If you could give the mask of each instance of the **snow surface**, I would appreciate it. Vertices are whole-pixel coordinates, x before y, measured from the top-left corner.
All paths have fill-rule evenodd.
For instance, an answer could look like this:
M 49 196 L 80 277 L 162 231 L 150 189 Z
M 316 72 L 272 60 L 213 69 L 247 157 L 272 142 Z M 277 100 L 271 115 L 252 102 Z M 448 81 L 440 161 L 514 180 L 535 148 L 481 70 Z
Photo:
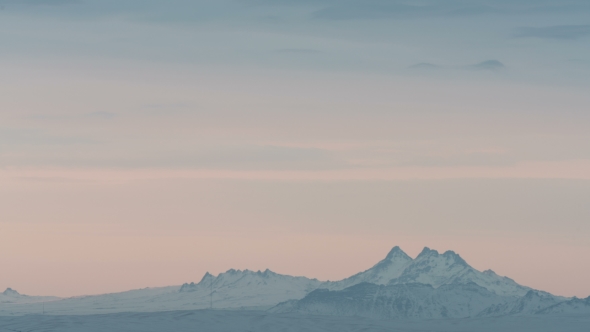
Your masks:
M 421 331 L 440 332 L 555 332 L 587 332 L 590 325 L 590 315 L 550 316 L 535 317 L 511 316 L 497 318 L 457 319 L 415 321 L 401 320 L 378 320 L 355 317 L 337 317 L 291 314 L 270 314 L 260 311 L 201 310 L 199 311 L 181 311 L 146 313 L 122 313 L 101 315 L 53 316 L 33 315 L 14 317 L 0 317 L 0 331 L 90 332 L 155 332 L 170 331 L 181 332 L 196 331 L 219 332 L 273 332 L 277 331 L 290 332 L 320 332 L 358 332 L 362 331 L 383 332 L 387 331 L 402 332 L 417 332 Z

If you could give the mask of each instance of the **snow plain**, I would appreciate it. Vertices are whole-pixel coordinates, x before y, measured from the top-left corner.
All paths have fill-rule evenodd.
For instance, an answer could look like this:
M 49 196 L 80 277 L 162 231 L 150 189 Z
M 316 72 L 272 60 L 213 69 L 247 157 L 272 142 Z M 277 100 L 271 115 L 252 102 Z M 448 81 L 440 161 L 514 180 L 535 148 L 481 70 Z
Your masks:
M 354 317 L 340 317 L 287 314 L 271 314 L 261 311 L 200 310 L 196 311 L 181 311 L 146 313 L 123 313 L 100 315 L 80 315 L 70 316 L 32 315 L 13 317 L 0 317 L 0 332 L 10 331 L 29 332 L 35 331 L 54 332 L 152 332 L 173 331 L 177 332 L 192 331 L 217 332 L 274 332 L 278 331 L 287 332 L 317 331 L 334 332 L 386 331 L 393 332 L 525 332 L 588 332 L 590 325 L 590 315 L 550 316 L 537 317 L 519 316 L 510 316 L 474 319 L 456 319 L 419 321 L 399 320 L 382 320 Z

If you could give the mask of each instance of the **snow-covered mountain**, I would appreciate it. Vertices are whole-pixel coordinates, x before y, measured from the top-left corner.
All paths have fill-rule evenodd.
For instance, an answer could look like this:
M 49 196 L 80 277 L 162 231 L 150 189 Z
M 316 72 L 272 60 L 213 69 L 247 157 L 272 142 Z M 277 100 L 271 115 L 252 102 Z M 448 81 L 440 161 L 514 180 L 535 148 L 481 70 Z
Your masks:
M 0 305 L 0 315 L 7 314 L 27 314 L 44 312 L 48 314 L 86 314 L 128 312 L 150 312 L 174 310 L 215 309 L 267 309 L 281 302 L 293 299 L 300 299 L 310 292 L 316 289 L 323 283 L 315 279 L 277 274 L 269 270 L 256 272 L 247 270 L 231 270 L 220 274 L 215 277 L 207 272 L 199 283 L 189 283 L 179 286 L 140 289 L 119 293 L 68 298 L 57 301 L 53 298 L 46 301 L 32 303 L 28 305 Z
M 276 312 L 287 312 L 320 313 L 338 315 L 362 315 L 370 317 L 438 318 L 447 317 L 462 317 L 581 312 L 590 307 L 589 300 L 568 299 L 559 297 L 518 284 L 510 278 L 500 276 L 490 270 L 480 272 L 472 267 L 453 251 L 441 253 L 426 247 L 414 260 L 398 247 L 394 247 L 385 258 L 369 269 L 339 281 L 324 282 L 314 279 L 279 274 L 269 271 L 229 270 L 216 276 L 206 273 L 198 283 L 187 283 L 180 286 L 141 289 L 119 293 L 61 299 L 52 297 L 26 297 L 10 289 L 0 294 L 0 315 L 27 314 L 44 312 L 48 314 L 84 314 L 206 309 L 270 309 Z
M 450 317 L 457 318 L 484 316 L 517 315 L 536 314 L 549 307 L 557 305 L 568 299 L 559 297 L 518 284 L 510 278 L 500 276 L 490 270 L 481 272 L 473 268 L 455 252 L 450 251 L 440 254 L 435 250 L 426 248 L 413 260 L 396 246 L 384 260 L 368 270 L 338 282 L 327 283 L 325 289 L 316 290 L 300 300 L 293 300 L 280 304 L 271 310 L 275 312 L 291 312 L 390 318 L 416 318 L 425 319 Z
M 263 272 L 259 271 L 256 272 L 247 270 L 242 271 L 232 269 L 215 277 L 208 273 L 196 284 L 183 284 L 178 292 L 186 294 L 195 294 L 212 297 L 215 307 L 229 308 L 252 307 L 262 307 L 275 305 L 277 303 L 291 299 L 301 299 L 310 292 L 320 287 L 324 283 L 316 279 L 310 279 L 303 277 L 296 277 L 278 274 L 267 269 Z
M 398 284 L 419 283 L 433 286 L 435 288 L 450 284 L 463 284 L 474 283 L 498 295 L 520 297 L 526 294 L 532 289 L 518 284 L 510 278 L 499 276 L 491 270 L 480 272 L 469 265 L 459 255 L 451 250 L 441 254 L 426 247 L 414 260 L 397 246 L 390 251 L 386 257 L 371 268 L 340 281 L 326 283 L 322 287 L 332 290 L 340 290 L 363 282 L 372 283 L 377 285 Z

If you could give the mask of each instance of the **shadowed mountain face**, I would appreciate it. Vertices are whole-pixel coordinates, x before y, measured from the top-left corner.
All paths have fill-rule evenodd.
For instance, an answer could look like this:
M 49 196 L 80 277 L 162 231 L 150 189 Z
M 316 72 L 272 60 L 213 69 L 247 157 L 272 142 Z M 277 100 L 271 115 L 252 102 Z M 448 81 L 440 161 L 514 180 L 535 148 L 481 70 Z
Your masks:
M 539 311 L 539 314 L 551 315 L 566 314 L 590 314 L 590 296 L 585 299 L 581 299 L 575 298 L 565 301 L 561 302 L 546 308 Z
M 576 299 L 568 300 L 543 292 L 531 290 L 523 297 L 502 296 L 472 282 L 446 284 L 436 288 L 430 285 L 419 283 L 391 284 L 385 286 L 366 283 L 355 285 L 340 291 L 332 291 L 325 289 L 319 289 L 312 292 L 301 300 L 292 300 L 280 304 L 269 310 L 274 313 L 292 313 L 343 316 L 357 316 L 371 318 L 404 319 L 429 319 L 462 318 L 534 315 L 565 314 L 590 314 L 590 298 L 583 300 Z
M 363 283 L 340 291 L 316 290 L 301 300 L 283 304 L 272 309 L 273 312 L 289 312 L 293 311 L 301 313 L 331 315 L 396 318 L 426 319 L 445 318 L 457 318 L 474 317 L 478 315 L 490 306 L 499 306 L 507 304 L 510 300 L 506 297 L 499 296 L 473 283 L 448 285 L 437 288 L 425 284 L 415 283 L 381 286 L 367 283 Z
M 525 296 L 518 298 L 498 295 L 484 288 L 473 283 L 461 284 L 450 284 L 435 288 L 429 285 L 414 283 L 381 286 L 367 283 L 363 283 L 338 291 L 333 291 L 322 289 L 314 291 L 301 300 L 295 300 L 282 303 L 271 309 L 272 313 L 283 313 L 294 312 L 304 314 L 313 314 L 343 316 L 356 316 L 372 318 L 417 319 L 464 318 L 483 317 L 490 317 L 512 315 L 520 316 L 525 315 L 590 314 L 590 297 L 584 300 L 578 299 L 567 300 L 545 293 L 531 290 Z

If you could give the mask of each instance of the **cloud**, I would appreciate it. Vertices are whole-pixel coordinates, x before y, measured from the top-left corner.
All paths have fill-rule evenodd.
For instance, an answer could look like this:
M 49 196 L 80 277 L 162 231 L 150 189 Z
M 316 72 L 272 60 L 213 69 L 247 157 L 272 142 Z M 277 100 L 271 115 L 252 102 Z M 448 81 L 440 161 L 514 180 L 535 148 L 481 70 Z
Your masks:
M 421 16 L 431 14 L 433 14 L 435 10 L 432 6 L 417 6 L 411 5 L 370 1 L 365 3 L 355 3 L 357 2 L 332 5 L 314 12 L 314 18 L 329 19 L 369 19 L 390 18 L 404 16 Z
M 590 60 L 583 59 L 579 59 L 575 58 L 574 59 L 570 59 L 567 61 L 574 64 L 589 65 L 590 65 Z
M 524 27 L 516 29 L 514 35 L 515 37 L 524 38 L 528 38 L 555 39 L 569 40 L 578 39 L 590 35 L 590 25 L 561 25 L 559 26 L 537 27 Z
M 384 19 L 401 18 L 448 17 L 494 14 L 520 14 L 543 13 L 572 12 L 590 11 L 590 6 L 587 1 L 571 0 L 558 1 L 552 0 L 537 1 L 523 0 L 506 1 L 498 0 L 474 0 L 470 1 L 450 0 L 426 0 L 418 2 L 395 0 L 346 0 L 342 1 L 328 0 L 318 1 L 325 6 L 314 13 L 315 18 L 340 20 L 349 19 Z M 273 1 L 280 4 L 291 1 Z
M 108 112 L 100 111 L 98 112 L 94 112 L 90 113 L 85 116 L 86 118 L 97 119 L 111 119 L 115 117 L 116 115 L 116 114 Z
M 277 53 L 292 54 L 316 54 L 321 53 L 320 51 L 315 49 L 301 48 L 286 48 L 282 49 L 277 49 L 276 51 Z
M 93 112 L 84 114 L 68 115 L 47 115 L 49 114 L 41 115 L 36 115 L 31 118 L 41 120 L 76 120 L 84 119 L 93 120 L 91 119 L 98 120 L 108 120 L 112 119 L 117 115 L 114 113 L 103 111 Z
M 497 60 L 489 60 L 473 65 L 467 67 L 469 68 L 479 70 L 499 70 L 505 68 L 504 64 Z
M 96 144 L 96 141 L 79 136 L 65 135 L 57 135 L 46 131 L 29 129 L 13 128 L 0 128 L 0 146 L 3 146 L 5 152 L 16 147 L 20 150 L 23 145 L 41 146 L 56 145 L 69 145 L 92 144 Z M 6 153 L 5 158 L 2 162 L 5 163 L 8 159 Z
M 428 70 L 435 69 L 440 69 L 441 67 L 441 66 L 430 63 L 418 63 L 407 68 L 412 69 Z
M 416 64 L 407 68 L 417 70 L 423 70 L 448 69 L 461 69 L 484 70 L 499 70 L 505 68 L 505 65 L 501 62 L 497 60 L 488 60 L 476 64 L 464 66 L 443 66 L 425 62 Z

